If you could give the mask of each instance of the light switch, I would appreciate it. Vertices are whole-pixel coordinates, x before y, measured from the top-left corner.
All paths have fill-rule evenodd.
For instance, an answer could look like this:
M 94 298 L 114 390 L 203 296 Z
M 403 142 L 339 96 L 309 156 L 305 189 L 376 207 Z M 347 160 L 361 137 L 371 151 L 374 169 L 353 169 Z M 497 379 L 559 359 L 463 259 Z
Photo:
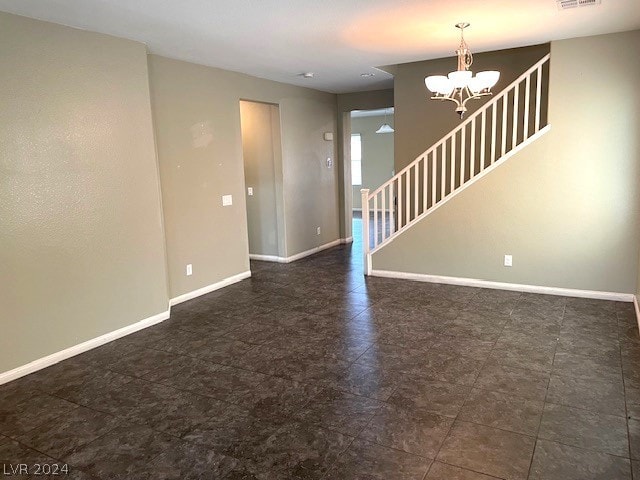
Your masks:
M 505 255 L 504 258 L 504 266 L 508 267 L 512 267 L 513 265 L 512 255 Z
M 232 204 L 232 195 L 223 195 L 222 198 L 222 205 L 225 206 L 231 206 Z
M 253 189 L 252 187 L 248 187 L 248 196 L 253 196 Z

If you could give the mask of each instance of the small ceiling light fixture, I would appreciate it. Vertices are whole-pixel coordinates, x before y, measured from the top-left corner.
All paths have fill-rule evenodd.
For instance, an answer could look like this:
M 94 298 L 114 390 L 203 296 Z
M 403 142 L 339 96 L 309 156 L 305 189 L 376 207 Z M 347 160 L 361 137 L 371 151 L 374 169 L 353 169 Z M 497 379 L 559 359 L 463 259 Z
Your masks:
M 602 0 L 557 0 L 558 8 L 561 10 L 571 9 L 573 8 L 591 6 L 600 5 Z
M 308 79 L 313 78 L 314 78 L 315 75 L 314 72 L 305 72 L 301 74 L 301 76 Z
M 454 26 L 460 29 L 461 37 L 461 42 L 456 52 L 458 60 L 458 69 L 445 76 L 441 75 L 429 76 L 425 78 L 425 84 L 428 89 L 435 94 L 431 99 L 436 100 L 448 100 L 457 103 L 456 111 L 462 120 L 467 110 L 466 103 L 471 99 L 478 99 L 483 96 L 491 95 L 490 89 L 496 84 L 500 76 L 499 71 L 488 71 L 478 72 L 475 77 L 469 69 L 473 62 L 473 56 L 464 39 L 464 29 L 471 25 L 468 23 L 459 23 Z
M 361 73 L 360 76 L 363 77 L 371 77 L 375 76 L 375 73 L 367 72 L 363 73 Z
M 394 130 L 387 121 L 387 116 L 388 110 L 385 110 L 385 115 L 384 122 L 378 129 L 375 133 L 379 134 L 388 133 L 394 133 Z

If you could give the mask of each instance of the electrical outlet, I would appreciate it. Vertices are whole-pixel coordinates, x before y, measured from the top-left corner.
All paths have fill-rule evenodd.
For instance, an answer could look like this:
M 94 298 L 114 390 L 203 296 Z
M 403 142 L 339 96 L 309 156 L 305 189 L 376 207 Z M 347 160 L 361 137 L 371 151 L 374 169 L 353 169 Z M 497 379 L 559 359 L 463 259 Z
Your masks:
M 253 191 L 253 187 L 248 187 L 248 196 L 253 196 L 254 192 Z
M 186 267 L 186 274 L 187 276 L 191 276 L 192 274 L 192 264 L 187 264 Z
M 512 255 L 505 255 L 504 258 L 504 266 L 507 267 L 512 267 L 513 263 Z
M 317 235 L 321 235 L 321 227 L 317 227 Z

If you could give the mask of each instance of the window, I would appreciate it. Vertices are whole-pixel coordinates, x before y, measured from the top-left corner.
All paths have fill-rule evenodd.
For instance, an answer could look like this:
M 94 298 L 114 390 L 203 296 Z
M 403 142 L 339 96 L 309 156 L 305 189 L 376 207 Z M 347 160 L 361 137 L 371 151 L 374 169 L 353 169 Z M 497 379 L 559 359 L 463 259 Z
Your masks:
M 361 134 L 351 134 L 351 167 L 352 185 L 362 185 L 361 154 Z

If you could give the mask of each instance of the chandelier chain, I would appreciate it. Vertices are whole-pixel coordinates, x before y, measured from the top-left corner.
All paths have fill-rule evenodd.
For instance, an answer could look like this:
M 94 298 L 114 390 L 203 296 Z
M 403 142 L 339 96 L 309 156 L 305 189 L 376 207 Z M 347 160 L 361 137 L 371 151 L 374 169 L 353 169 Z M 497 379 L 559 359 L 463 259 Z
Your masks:
M 456 25 L 460 30 L 461 37 L 460 44 L 456 53 L 459 59 L 458 66 L 458 70 L 468 70 L 471 66 L 473 62 L 473 56 L 469 47 L 464 37 L 464 29 L 469 25 L 462 23 L 457 25 Z

